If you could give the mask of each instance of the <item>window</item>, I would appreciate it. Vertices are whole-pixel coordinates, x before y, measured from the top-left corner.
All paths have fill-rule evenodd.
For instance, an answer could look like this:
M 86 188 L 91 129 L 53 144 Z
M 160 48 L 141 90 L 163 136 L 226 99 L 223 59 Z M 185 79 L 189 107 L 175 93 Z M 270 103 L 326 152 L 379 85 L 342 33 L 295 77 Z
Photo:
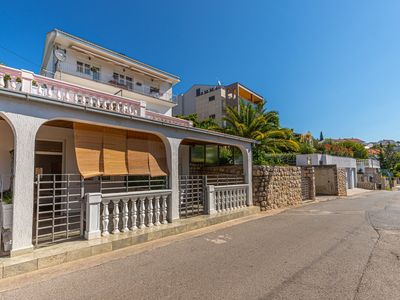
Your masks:
M 209 101 L 214 101 L 215 100 L 215 96 L 210 96 L 209 99 Z
M 201 92 L 200 94 L 201 90 L 199 87 L 197 90 L 196 88 L 196 96 L 200 96 Z
M 91 68 L 89 64 L 84 64 L 84 72 L 86 75 L 90 75 L 91 73 Z
M 215 119 L 216 117 L 216 115 L 214 114 L 212 114 L 210 115 L 209 116 L 210 119 Z
M 129 90 L 133 90 L 133 79 L 130 77 L 126 76 L 126 85 Z
M 116 84 L 121 85 L 125 85 L 125 76 L 114 72 L 113 74 L 113 78 Z
M 142 83 L 140 82 L 136 82 L 137 87 L 138 86 L 142 86 Z
M 203 145 L 194 145 L 190 147 L 190 158 L 192 163 L 204 163 L 205 159 L 205 146 Z
M 91 66 L 93 80 L 100 80 L 100 68 L 92 66 L 92 68 Z
M 155 87 L 152 87 L 151 85 L 150 89 L 150 93 L 159 93 L 159 88 Z
M 77 61 L 77 67 L 76 71 L 80 73 L 81 73 L 85 72 L 83 70 L 83 64 L 84 63 Z
M 206 154 L 206 164 L 210 164 L 213 165 L 218 164 L 218 145 L 206 145 L 206 150 L 205 148 Z

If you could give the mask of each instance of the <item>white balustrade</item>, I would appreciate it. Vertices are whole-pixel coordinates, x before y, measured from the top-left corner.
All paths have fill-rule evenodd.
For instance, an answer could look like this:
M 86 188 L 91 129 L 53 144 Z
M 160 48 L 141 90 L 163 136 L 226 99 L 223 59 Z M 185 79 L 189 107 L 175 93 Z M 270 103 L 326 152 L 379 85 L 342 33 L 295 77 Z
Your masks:
M 167 216 L 168 205 L 171 194 L 171 190 L 155 190 L 153 191 L 146 191 L 110 194 L 103 194 L 101 204 L 102 206 L 101 221 L 102 226 L 101 231 L 103 236 L 107 236 L 111 233 L 116 235 L 120 232 L 134 231 L 139 228 L 142 229 L 160 225 L 168 223 Z
M 118 96 L 98 91 L 82 86 L 58 80 L 24 71 L 3 66 L 0 66 L 0 88 L 5 88 L 17 91 L 23 91 L 35 95 L 50 98 L 56 101 L 69 103 L 96 109 L 109 111 L 126 115 L 142 117 L 170 124 L 189 127 L 193 126 L 192 122 L 147 110 L 145 102 Z M 30 79 L 24 78 L 24 76 L 29 73 Z
M 217 186 L 213 186 L 213 189 L 208 189 L 208 198 L 210 201 L 214 201 L 214 205 L 210 204 L 212 211 L 221 212 L 227 212 L 241 208 L 245 207 L 247 206 L 248 184 L 240 184 L 238 185 Z

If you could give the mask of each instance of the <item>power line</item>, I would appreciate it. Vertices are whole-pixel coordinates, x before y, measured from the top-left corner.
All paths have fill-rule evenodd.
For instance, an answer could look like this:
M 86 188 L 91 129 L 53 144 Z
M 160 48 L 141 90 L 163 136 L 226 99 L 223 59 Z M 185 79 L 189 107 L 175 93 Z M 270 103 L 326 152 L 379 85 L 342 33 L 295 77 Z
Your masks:
M 28 59 L 22 56 L 10 49 L 0 44 L 0 48 L 1 48 L 6 51 L 23 60 L 28 63 L 33 65 L 41 67 L 36 63 L 35 63 Z

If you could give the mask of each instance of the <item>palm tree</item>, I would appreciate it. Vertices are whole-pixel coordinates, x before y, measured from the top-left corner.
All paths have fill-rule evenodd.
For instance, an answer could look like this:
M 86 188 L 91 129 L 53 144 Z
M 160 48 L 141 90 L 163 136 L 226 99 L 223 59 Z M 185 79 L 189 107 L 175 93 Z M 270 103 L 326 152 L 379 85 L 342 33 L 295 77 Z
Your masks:
M 294 135 L 293 130 L 285 128 L 280 128 L 279 123 L 279 116 L 277 112 L 273 111 L 266 111 L 264 108 L 264 102 L 256 106 L 249 103 L 245 104 L 242 100 L 238 109 L 231 107 L 226 107 L 226 116 L 224 119 L 227 125 L 225 131 L 227 133 L 253 139 L 261 142 L 261 145 L 257 146 L 264 152 L 269 153 L 296 152 L 299 150 L 299 145 L 294 139 Z

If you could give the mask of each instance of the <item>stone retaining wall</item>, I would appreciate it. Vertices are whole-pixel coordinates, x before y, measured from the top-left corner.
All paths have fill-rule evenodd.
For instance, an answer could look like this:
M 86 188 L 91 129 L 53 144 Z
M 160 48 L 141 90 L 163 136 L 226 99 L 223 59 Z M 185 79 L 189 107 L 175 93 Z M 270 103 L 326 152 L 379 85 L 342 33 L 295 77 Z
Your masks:
M 283 166 L 253 166 L 253 201 L 255 205 L 260 205 L 262 210 L 273 209 L 284 207 L 297 205 L 302 202 L 301 167 Z
M 315 182 L 315 172 L 314 167 L 310 166 L 303 166 L 305 167 L 301 167 L 301 179 L 302 199 L 305 200 L 314 200 L 316 195 Z
M 336 168 L 337 170 L 337 181 L 338 191 L 337 195 L 340 196 L 347 196 L 347 188 L 346 181 L 347 183 L 346 169 L 342 168 Z

